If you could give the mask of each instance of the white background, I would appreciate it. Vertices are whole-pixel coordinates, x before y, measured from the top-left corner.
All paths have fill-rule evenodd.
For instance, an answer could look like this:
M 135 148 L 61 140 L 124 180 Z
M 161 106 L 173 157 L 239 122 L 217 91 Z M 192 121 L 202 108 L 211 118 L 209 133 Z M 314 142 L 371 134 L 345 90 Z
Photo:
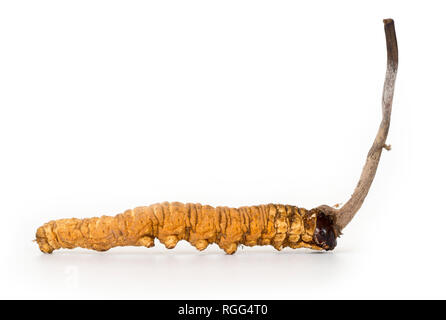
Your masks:
M 445 5 L 440 1 L 317 1 L 56 1 L 1 1 L 0 12 L 0 298 L 127 298 L 138 299 L 203 298 L 302 299 L 323 298 L 445 298 L 446 236 L 444 149 L 446 34 Z M 119 248 L 103 253 L 79 249 L 58 251 L 44 256 L 33 241 L 37 227 L 52 219 L 117 214 L 129 208 L 164 201 L 199 202 L 203 204 L 235 206 L 274 203 L 293 204 L 307 208 L 346 201 L 353 190 L 379 124 L 386 55 L 382 18 L 394 18 L 401 56 L 388 143 L 393 147 L 391 152 L 384 152 L 374 184 L 362 209 L 338 241 L 336 251 L 325 253 L 286 249 L 280 253 L 271 247 L 244 248 L 229 257 L 215 245 L 200 253 L 185 242 L 170 251 L 158 243 L 155 248 Z

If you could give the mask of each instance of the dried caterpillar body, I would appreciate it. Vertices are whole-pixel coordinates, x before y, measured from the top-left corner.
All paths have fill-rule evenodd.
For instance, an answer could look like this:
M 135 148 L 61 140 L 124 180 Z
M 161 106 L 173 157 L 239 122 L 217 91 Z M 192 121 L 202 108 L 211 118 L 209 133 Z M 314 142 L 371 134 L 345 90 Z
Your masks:
M 308 210 L 288 205 L 277 205 L 273 204 L 236 208 L 203 206 L 198 204 L 169 203 L 165 202 L 126 211 L 113 217 L 105 216 L 98 218 L 76 219 L 62 219 L 48 222 L 37 230 L 36 239 L 42 252 L 49 253 L 56 249 L 65 248 L 69 249 L 79 247 L 101 251 L 105 251 L 113 247 L 122 246 L 138 246 L 153 247 L 155 237 L 168 248 L 174 248 L 179 240 L 185 240 L 200 250 L 206 249 L 209 244 L 215 243 L 227 253 L 231 254 L 235 253 L 239 245 L 253 246 L 260 245 L 271 245 L 280 250 L 285 247 L 298 248 L 304 247 L 319 250 L 332 250 L 336 245 L 336 233 L 333 220 L 318 209 Z

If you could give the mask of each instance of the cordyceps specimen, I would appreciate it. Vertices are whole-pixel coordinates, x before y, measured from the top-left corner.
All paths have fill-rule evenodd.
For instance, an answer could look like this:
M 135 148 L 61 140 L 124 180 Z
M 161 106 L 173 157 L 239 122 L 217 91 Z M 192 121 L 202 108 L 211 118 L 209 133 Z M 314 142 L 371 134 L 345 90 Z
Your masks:
M 387 67 L 382 100 L 382 120 L 376 137 L 370 150 L 358 184 L 351 198 L 339 209 L 325 205 L 309 210 L 290 205 L 271 204 L 236 208 L 203 206 L 199 204 L 165 203 L 151 205 L 128 210 L 113 217 L 107 216 L 83 219 L 62 219 L 49 222 L 37 229 L 36 240 L 42 252 L 49 253 L 56 249 L 81 247 L 100 251 L 104 251 L 117 246 L 138 246 L 153 247 L 155 237 L 168 248 L 174 248 L 179 240 L 186 240 L 199 250 L 203 250 L 210 244 L 215 243 L 228 254 L 234 254 L 239 245 L 253 246 L 260 245 L 271 245 L 280 250 L 285 247 L 298 248 L 304 247 L 319 250 L 331 250 L 335 248 L 337 238 L 343 229 L 352 219 L 361 206 L 368 192 L 376 172 L 383 148 L 390 149 L 385 143 L 389 128 L 393 97 L 398 61 L 398 51 L 393 19 L 384 19 L 387 50 Z

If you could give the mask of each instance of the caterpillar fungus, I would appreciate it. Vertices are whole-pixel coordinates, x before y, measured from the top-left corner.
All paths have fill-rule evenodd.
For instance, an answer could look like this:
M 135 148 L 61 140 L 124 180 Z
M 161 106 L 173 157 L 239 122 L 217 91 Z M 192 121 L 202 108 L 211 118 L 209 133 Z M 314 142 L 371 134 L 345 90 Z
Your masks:
M 377 135 L 369 152 L 358 183 L 350 199 L 339 209 L 325 205 L 309 210 L 289 205 L 272 204 L 237 208 L 203 206 L 199 204 L 163 203 L 128 210 L 113 217 L 106 216 L 83 219 L 62 219 L 51 221 L 38 228 L 35 239 L 43 253 L 50 253 L 57 249 L 80 247 L 100 251 L 104 251 L 117 246 L 138 246 L 153 247 L 155 237 L 168 248 L 174 248 L 179 240 L 185 240 L 200 250 L 204 250 L 210 243 L 215 243 L 228 254 L 235 253 L 239 245 L 253 246 L 260 245 L 271 245 L 280 250 L 285 247 L 298 248 L 304 247 L 319 250 L 331 250 L 335 248 L 338 236 L 360 208 L 368 192 L 376 172 L 383 148 L 390 149 L 385 143 L 389 129 L 393 95 L 398 63 L 398 49 L 393 19 L 384 19 L 387 53 L 387 66 L 382 99 L 382 119 Z

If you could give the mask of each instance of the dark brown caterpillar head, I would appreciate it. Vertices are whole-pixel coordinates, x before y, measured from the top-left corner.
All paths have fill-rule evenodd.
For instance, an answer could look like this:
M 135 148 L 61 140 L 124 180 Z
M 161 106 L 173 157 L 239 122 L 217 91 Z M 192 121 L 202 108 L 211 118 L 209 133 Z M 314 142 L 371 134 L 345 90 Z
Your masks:
M 314 232 L 313 239 L 316 244 L 322 248 L 326 250 L 333 250 L 336 246 L 337 242 L 336 237 L 337 239 L 337 233 L 336 233 L 334 221 L 332 217 L 323 213 L 324 212 L 318 212 L 317 214 L 316 227 Z

